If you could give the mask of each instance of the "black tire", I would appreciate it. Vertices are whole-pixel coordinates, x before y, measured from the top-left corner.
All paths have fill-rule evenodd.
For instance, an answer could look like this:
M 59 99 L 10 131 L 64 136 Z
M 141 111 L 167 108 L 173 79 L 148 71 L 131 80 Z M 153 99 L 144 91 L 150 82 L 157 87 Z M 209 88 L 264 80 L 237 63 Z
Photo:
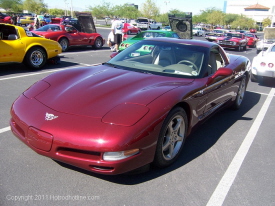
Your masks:
M 258 80 L 257 75 L 251 74 L 251 82 L 258 82 Z
M 69 46 L 69 42 L 68 39 L 64 38 L 62 38 L 58 41 L 59 43 L 62 48 L 62 52 L 64 52 L 68 51 Z
M 170 111 L 165 120 L 160 131 L 154 159 L 153 164 L 158 167 L 163 168 L 161 167 L 166 167 L 173 163 L 178 157 L 183 147 L 186 138 L 186 134 L 188 123 L 186 112 L 182 108 L 178 107 L 176 107 Z
M 243 46 L 243 51 L 246 51 L 247 47 L 247 45 Z
M 99 49 L 102 48 L 103 44 L 103 42 L 101 38 L 99 37 L 97 37 L 94 42 L 93 48 L 95 49 Z
M 37 70 L 42 68 L 45 64 L 47 60 L 47 55 L 44 49 L 40 47 L 33 47 L 29 49 L 25 56 L 24 60 L 24 64 L 32 69 Z
M 237 94 L 236 98 L 232 106 L 232 109 L 237 110 L 239 109 L 243 101 L 246 89 L 247 84 L 246 79 L 246 75 L 244 75 L 240 83 Z
M 241 45 L 240 45 L 235 49 L 240 52 L 241 50 Z
M 129 29 L 127 33 L 129 36 L 131 33 L 131 31 Z

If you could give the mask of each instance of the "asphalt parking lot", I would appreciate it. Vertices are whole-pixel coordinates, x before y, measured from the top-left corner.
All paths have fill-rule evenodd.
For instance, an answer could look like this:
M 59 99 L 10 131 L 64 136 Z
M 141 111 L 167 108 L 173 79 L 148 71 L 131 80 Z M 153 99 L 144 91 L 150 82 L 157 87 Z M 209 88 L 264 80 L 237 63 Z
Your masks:
M 274 96 L 275 90 L 275 85 L 272 81 L 265 84 L 249 82 L 243 103 L 239 111 L 226 109 L 212 117 L 197 130 L 189 136 L 178 161 L 170 167 L 163 169 L 152 169 L 144 173 L 132 175 L 105 176 L 92 173 L 60 163 L 46 157 L 38 155 L 14 136 L 9 129 L 9 121 L 10 117 L 9 110 L 13 101 L 27 88 L 40 79 L 56 71 L 76 67 L 84 67 L 107 61 L 111 53 L 109 47 L 105 44 L 101 50 L 94 50 L 90 48 L 74 48 L 61 54 L 61 62 L 58 66 L 49 64 L 39 71 L 30 71 L 22 64 L 3 66 L 0 70 L 0 90 L 1 94 L 0 123 L 0 149 L 1 153 L 0 164 L 0 206 L 19 205 L 90 205 L 118 206 L 127 205 L 144 205 L 215 206 L 257 206 L 261 205 L 270 206 L 275 205 L 275 164 L 274 160 L 275 152 L 274 148 L 275 142 L 273 133 L 275 106 Z M 240 52 L 230 50 L 226 52 L 247 56 L 251 61 L 256 54 L 256 48 L 250 48 Z M 110 29 L 102 29 L 98 28 L 98 32 L 107 38 Z M 199 40 L 204 37 L 194 37 Z

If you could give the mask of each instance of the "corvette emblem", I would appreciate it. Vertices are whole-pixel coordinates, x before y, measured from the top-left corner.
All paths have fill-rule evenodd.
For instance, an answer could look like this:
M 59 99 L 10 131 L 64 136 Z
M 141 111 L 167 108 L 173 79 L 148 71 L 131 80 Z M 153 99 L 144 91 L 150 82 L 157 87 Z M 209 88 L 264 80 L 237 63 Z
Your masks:
M 59 117 L 52 114 L 46 113 L 45 118 L 45 120 L 49 121 L 50 120 L 57 119 L 55 118 Z

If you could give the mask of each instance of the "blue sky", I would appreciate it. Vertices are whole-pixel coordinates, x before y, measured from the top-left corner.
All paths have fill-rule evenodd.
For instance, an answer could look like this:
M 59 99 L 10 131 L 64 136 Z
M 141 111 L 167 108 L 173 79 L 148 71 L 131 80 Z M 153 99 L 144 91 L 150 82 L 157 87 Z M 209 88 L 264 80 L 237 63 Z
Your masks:
M 186 12 L 193 12 L 193 16 L 195 14 L 199 14 L 201 10 L 214 7 L 218 9 L 223 10 L 224 2 L 224 0 L 153 0 L 157 5 L 160 9 L 161 13 L 167 12 L 168 11 L 172 9 L 177 9 Z M 72 1 L 73 8 L 78 8 L 73 10 L 80 10 L 81 8 L 84 10 L 90 6 L 94 6 L 102 4 L 103 1 L 99 0 L 100 1 L 75 0 L 44 0 L 44 4 L 45 2 L 47 4 L 49 8 L 58 8 L 65 9 L 67 3 L 67 8 L 69 8 Z M 126 3 L 133 3 L 139 6 L 140 7 L 146 1 L 144 0 L 115 0 L 117 1 L 111 0 L 105 0 L 105 2 L 109 2 L 113 5 L 122 5 Z

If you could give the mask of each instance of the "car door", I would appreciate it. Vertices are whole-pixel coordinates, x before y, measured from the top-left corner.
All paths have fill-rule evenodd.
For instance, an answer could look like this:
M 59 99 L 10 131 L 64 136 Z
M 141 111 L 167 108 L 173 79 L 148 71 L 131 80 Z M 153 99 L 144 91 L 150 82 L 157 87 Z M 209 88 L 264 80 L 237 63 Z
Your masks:
M 216 77 L 208 84 L 207 83 L 206 87 L 200 92 L 208 94 L 207 102 L 204 111 L 204 117 L 208 116 L 222 106 L 235 95 L 237 91 L 235 90 L 239 87 L 234 87 L 235 80 L 234 76 L 235 76 L 232 69 L 232 74 L 223 76 L 220 75 Z M 211 49 L 209 57 L 209 71 L 208 78 L 211 78 L 212 74 L 214 76 L 218 71 L 221 68 L 227 67 L 226 63 L 227 65 L 225 58 L 220 53 L 220 48 L 216 47 L 215 47 Z
M 19 36 L 17 32 L 13 26 L 6 25 L 2 25 L 0 29 L 0 55 L 0 62 L 2 63 L 15 62 L 22 62 L 22 60 L 25 54 L 25 45 L 22 40 Z M 12 36 L 13 36 L 13 38 L 9 38 Z M 15 38 L 16 36 L 16 40 Z
M 68 25 L 67 26 L 66 24 L 65 29 L 68 34 L 70 38 L 70 45 L 87 45 L 89 40 L 86 34 L 86 33 L 79 32 L 75 27 Z

